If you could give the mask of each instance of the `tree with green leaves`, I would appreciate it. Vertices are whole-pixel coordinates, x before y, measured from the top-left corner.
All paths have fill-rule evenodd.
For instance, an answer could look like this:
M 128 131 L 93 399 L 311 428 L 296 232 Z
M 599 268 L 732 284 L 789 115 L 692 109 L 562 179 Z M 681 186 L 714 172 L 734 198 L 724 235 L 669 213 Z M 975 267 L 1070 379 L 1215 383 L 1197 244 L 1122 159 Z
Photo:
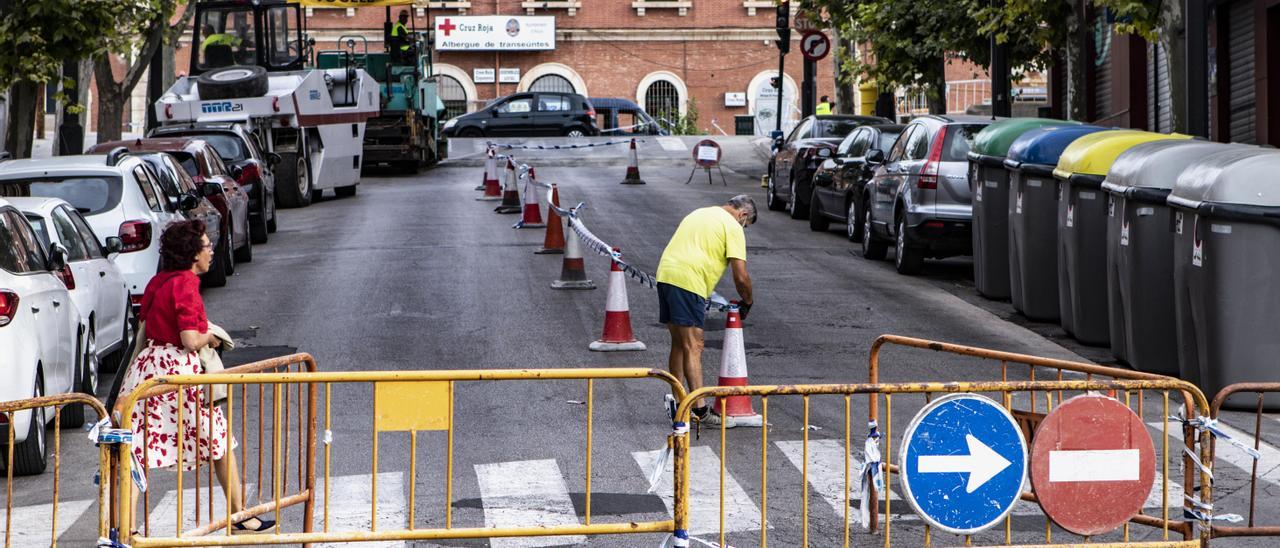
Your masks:
M 94 77 L 98 92 L 97 143 L 121 139 L 125 102 L 147 68 L 152 56 L 167 42 L 174 42 L 190 22 L 194 0 L 134 0 L 118 13 L 119 23 L 125 32 L 121 39 L 113 41 L 110 48 L 94 57 Z M 120 60 L 124 67 L 123 77 L 117 81 L 112 66 L 112 58 Z M 185 3 L 186 7 L 179 16 L 177 12 L 180 5 Z
M 1115 22 L 1114 30 L 1122 34 L 1132 34 L 1140 36 L 1151 43 L 1159 44 L 1166 53 L 1186 51 L 1185 31 L 1186 25 L 1183 2 L 1176 0 L 1090 0 L 1096 8 L 1109 10 Z M 1188 126 L 1185 89 L 1179 85 L 1172 85 L 1170 89 L 1170 111 L 1173 131 L 1188 132 Z M 1186 57 L 1175 53 L 1168 56 L 1169 83 L 1185 82 L 1187 78 Z

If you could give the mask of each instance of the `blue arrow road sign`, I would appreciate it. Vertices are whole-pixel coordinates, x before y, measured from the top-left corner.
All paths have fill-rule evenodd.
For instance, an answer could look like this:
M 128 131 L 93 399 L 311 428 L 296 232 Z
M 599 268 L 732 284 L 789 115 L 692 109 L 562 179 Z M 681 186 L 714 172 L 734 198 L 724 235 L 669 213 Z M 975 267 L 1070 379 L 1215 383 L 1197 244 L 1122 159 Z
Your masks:
M 1022 490 L 1027 470 L 1027 446 L 1019 427 L 1007 410 L 990 398 L 972 394 L 952 394 L 931 402 L 916 415 L 907 427 L 901 447 L 899 463 L 905 498 L 925 521 L 944 531 L 960 534 L 971 534 L 995 525 L 1011 511 Z

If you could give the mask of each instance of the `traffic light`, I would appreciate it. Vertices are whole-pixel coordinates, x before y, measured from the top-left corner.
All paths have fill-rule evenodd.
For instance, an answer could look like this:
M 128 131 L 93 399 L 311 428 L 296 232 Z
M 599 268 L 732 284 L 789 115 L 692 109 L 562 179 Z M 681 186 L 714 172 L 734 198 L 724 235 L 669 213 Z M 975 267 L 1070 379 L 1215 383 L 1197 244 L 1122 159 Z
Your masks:
M 790 42 L 790 10 L 788 1 L 783 1 L 776 7 L 776 22 L 775 26 L 779 39 L 776 44 L 781 53 L 785 54 L 789 52 Z
M 781 89 L 781 79 L 775 75 L 774 77 L 770 77 L 770 86 L 776 89 Z

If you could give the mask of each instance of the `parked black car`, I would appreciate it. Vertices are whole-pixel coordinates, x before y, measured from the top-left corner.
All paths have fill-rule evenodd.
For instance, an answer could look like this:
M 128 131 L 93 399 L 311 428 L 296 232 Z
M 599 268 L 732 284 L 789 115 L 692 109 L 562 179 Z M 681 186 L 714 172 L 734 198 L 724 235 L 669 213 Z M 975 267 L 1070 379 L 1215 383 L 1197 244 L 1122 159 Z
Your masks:
M 766 195 L 766 204 L 770 210 L 779 211 L 786 208 L 791 218 L 802 219 L 808 216 L 812 176 L 821 162 L 832 154 L 841 140 L 858 127 L 869 124 L 890 123 L 886 118 L 867 116 L 821 115 L 807 117 L 797 124 L 786 138 L 775 142 L 772 160 L 769 165 L 768 189 Z
M 897 124 L 872 124 L 859 127 L 847 136 L 836 149 L 834 156 L 823 161 L 813 176 L 813 194 L 810 202 L 809 227 L 815 231 L 826 231 L 831 221 L 844 223 L 848 240 L 856 242 L 861 240 L 866 205 L 862 203 L 864 186 L 874 173 L 874 166 L 867 163 L 865 157 L 873 150 L 879 150 L 881 154 L 889 150 L 905 126 Z
M 597 112 L 597 124 L 602 135 L 611 136 L 650 135 L 670 135 L 670 131 L 663 126 L 663 122 L 670 126 L 670 120 L 661 121 L 656 120 L 651 116 L 638 104 L 630 100 L 617 98 L 589 98 L 590 102 Z
M 558 92 L 525 92 L 511 95 L 494 101 L 481 110 L 454 118 L 445 123 L 443 130 L 446 137 L 482 137 L 505 136 L 519 137 L 538 136 L 561 136 L 578 137 L 599 135 L 596 119 L 596 111 L 590 102 L 582 95 Z

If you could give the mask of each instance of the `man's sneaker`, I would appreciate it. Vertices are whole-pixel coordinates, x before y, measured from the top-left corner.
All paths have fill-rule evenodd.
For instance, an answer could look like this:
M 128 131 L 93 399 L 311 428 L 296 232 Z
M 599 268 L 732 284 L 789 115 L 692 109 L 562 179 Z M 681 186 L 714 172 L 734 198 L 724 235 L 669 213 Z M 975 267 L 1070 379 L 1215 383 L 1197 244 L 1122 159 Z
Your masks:
M 708 410 L 704 417 L 699 420 L 708 425 L 721 425 L 723 421 L 722 420 L 721 416 L 708 406 L 706 409 Z
M 691 417 L 696 421 L 701 422 L 705 422 L 710 415 L 714 415 L 709 406 L 705 406 L 701 407 L 694 407 L 691 411 Z

